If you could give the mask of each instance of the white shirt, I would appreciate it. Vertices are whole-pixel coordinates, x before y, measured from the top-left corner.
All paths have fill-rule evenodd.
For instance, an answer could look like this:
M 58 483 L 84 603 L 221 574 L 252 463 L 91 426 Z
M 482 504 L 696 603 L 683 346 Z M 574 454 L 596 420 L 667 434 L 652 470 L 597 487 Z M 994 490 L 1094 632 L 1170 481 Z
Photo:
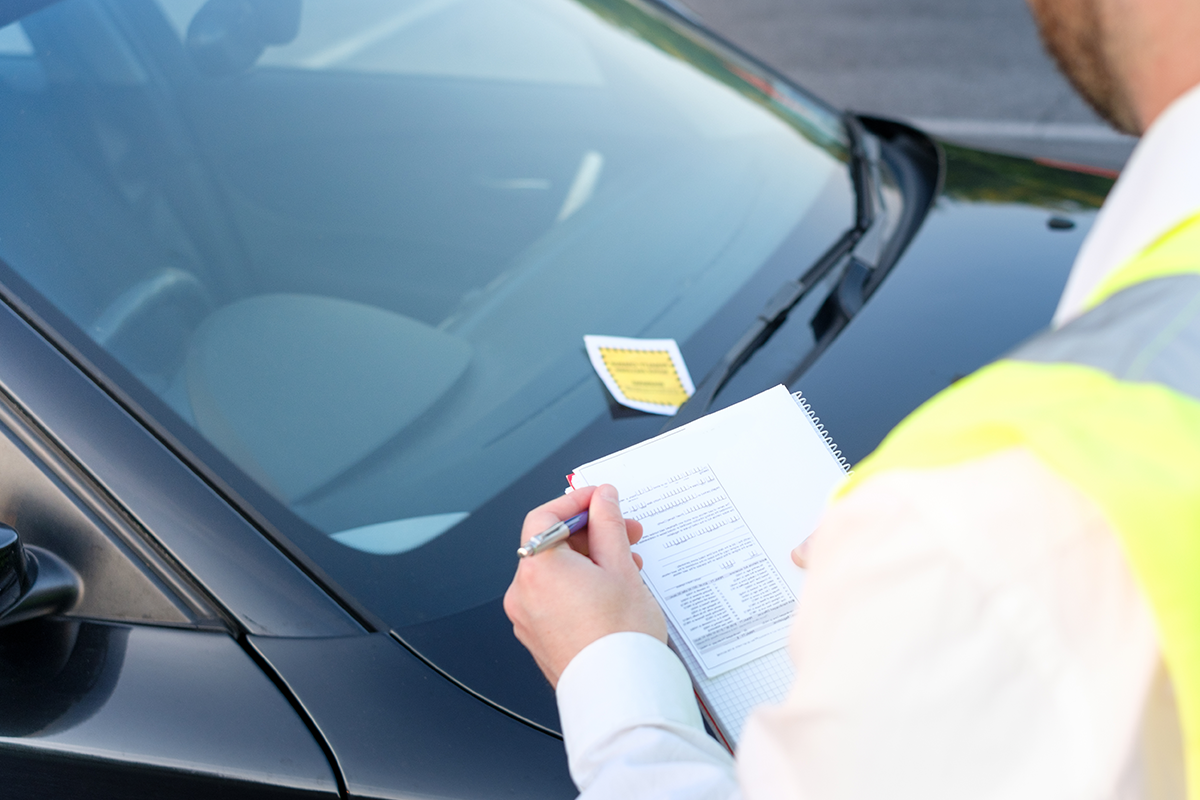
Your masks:
M 1105 519 L 1093 504 L 1024 449 L 1016 448 L 944 469 L 888 472 L 867 481 L 830 508 L 811 547 L 808 577 L 790 643 L 797 681 L 783 704 L 754 711 L 742 735 L 736 762 L 704 732 L 686 671 L 666 646 L 641 633 L 606 636 L 580 653 L 562 673 L 557 693 L 571 773 L 586 798 L 922 798 L 1182 798 L 1184 785 L 1173 699 L 1162 669 L 1152 616 Z M 1059 325 L 1076 315 L 1087 295 L 1104 277 L 1200 208 L 1200 91 L 1198 86 L 1175 101 L 1145 134 L 1081 250 L 1054 321 Z
M 1200 85 L 1196 85 L 1171 103 L 1146 131 L 1098 215 L 1096 222 L 1081 248 L 1054 317 L 1055 327 L 1060 326 L 1078 314 L 1089 293 L 1109 274 L 1146 248 L 1162 235 L 1200 211 L 1200 114 Z

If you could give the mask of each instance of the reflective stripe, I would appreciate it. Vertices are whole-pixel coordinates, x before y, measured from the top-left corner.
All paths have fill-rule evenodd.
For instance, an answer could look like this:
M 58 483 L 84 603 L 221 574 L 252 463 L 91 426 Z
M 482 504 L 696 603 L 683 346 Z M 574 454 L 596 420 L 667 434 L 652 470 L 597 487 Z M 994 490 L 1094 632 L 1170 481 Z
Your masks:
M 1100 284 L 1085 301 L 1084 309 L 1093 308 L 1123 289 L 1158 278 L 1174 275 L 1200 273 L 1200 213 L 1196 213 L 1165 233 L 1145 250 L 1115 272 Z
M 1043 363 L 1073 363 L 1094 367 L 1124 381 L 1160 383 L 1195 399 L 1200 399 L 1200 275 L 1179 275 L 1153 280 L 1124 289 L 1062 328 L 1040 336 L 1018 348 L 1009 359 Z

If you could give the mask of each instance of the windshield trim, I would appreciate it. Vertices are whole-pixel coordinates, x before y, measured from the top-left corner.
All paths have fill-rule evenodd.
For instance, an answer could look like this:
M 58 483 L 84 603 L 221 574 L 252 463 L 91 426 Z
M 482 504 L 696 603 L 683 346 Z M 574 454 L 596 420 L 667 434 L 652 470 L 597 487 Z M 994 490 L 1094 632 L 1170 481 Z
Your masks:
M 702 23 L 697 16 L 683 12 L 673 0 L 576 0 L 583 6 L 602 16 L 602 9 L 614 4 L 629 6 L 666 25 L 687 43 L 716 57 L 720 63 L 720 69 L 688 59 L 686 52 L 675 54 L 712 78 L 729 86 L 748 99 L 765 107 L 785 121 L 816 146 L 831 152 L 841 160 L 849 160 L 854 136 L 846 127 L 846 112 L 797 84 L 785 75 Z M 654 42 L 637 30 L 629 31 L 660 47 L 661 43 Z

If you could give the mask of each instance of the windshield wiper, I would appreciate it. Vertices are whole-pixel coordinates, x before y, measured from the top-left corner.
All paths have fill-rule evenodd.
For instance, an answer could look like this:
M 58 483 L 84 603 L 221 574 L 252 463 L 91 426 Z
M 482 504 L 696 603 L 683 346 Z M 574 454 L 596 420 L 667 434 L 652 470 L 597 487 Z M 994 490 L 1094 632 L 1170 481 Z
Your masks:
M 865 131 L 855 115 L 846 113 L 844 121 L 850 140 L 851 171 L 856 194 L 856 224 L 844 233 L 800 278 L 785 282 L 768 301 L 750 326 L 734 345 L 706 375 L 691 396 L 667 422 L 660 432 L 671 430 L 706 414 L 717 394 L 740 367 L 744 365 L 756 351 L 762 347 L 786 320 L 789 313 L 830 271 L 849 255 L 875 221 L 875 184 L 872 162 L 865 149 Z

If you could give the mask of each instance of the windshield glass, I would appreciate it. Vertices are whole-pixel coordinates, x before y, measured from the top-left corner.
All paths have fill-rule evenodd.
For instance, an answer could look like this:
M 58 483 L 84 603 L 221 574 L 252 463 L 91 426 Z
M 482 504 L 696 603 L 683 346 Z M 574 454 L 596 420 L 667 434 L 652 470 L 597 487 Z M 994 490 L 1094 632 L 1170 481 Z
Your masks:
M 588 452 L 563 448 L 597 426 L 621 427 L 583 351 L 584 334 L 672 338 L 682 343 L 697 379 L 753 317 L 746 291 L 769 294 L 854 223 L 844 135 L 836 115 L 706 40 L 662 11 L 621 0 L 64 0 L 0 27 L 0 249 L 10 290 L 49 309 L 44 315 L 115 382 L 332 577 L 391 624 L 434 618 L 497 593 L 479 574 L 510 575 L 511 557 L 496 566 L 471 566 L 472 541 L 498 539 L 511 551 L 519 519 L 479 518 L 481 508 L 539 469 L 541 498 L 561 489 L 561 475 L 589 457 L 627 444 L 621 432 L 593 434 Z M 452 569 L 482 589 L 439 594 L 414 573 Z M 739 296 L 750 311 L 718 334 L 712 326 Z M 783 263 L 778 280 L 763 270 Z

